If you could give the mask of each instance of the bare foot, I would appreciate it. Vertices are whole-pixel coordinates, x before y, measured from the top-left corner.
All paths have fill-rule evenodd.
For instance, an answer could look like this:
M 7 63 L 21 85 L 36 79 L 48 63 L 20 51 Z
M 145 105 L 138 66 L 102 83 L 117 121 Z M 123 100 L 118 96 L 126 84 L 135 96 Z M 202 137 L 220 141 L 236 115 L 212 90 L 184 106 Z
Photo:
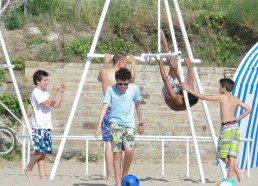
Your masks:
M 113 179 L 112 181 L 112 175 L 111 177 L 107 177 L 106 180 L 110 183 L 112 183 Z
M 27 177 L 29 180 L 33 179 L 33 174 L 31 170 L 28 170 L 27 168 L 23 170 L 25 171 L 24 172 Z
M 239 182 L 243 181 L 244 174 L 244 170 L 240 170 L 240 168 L 236 173 L 238 179 L 238 183 Z

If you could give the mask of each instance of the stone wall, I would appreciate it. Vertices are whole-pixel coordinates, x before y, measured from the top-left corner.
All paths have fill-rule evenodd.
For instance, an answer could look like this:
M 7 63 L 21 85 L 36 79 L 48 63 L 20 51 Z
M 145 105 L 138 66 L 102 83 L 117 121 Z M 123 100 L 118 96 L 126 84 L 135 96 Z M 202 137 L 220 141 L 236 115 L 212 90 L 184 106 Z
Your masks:
M 191 131 L 189 123 L 188 116 L 186 111 L 176 112 L 169 109 L 164 102 L 161 90 L 163 85 L 159 71 L 159 67 L 155 65 L 136 64 L 136 78 L 135 83 L 139 86 L 143 100 L 142 108 L 143 112 L 143 120 L 145 128 L 144 135 L 167 136 L 191 136 Z M 29 92 L 33 89 L 32 74 L 38 69 L 43 69 L 50 73 L 49 80 L 49 91 L 50 93 L 54 82 L 59 82 L 63 81 L 66 85 L 66 90 L 64 100 L 62 107 L 53 112 L 53 123 L 54 125 L 53 134 L 58 135 L 62 134 L 65 128 L 70 111 L 72 107 L 85 64 L 77 63 L 58 63 L 36 62 L 27 61 L 26 65 L 24 83 L 20 83 L 22 94 L 29 98 Z M 97 80 L 98 73 L 102 65 L 100 64 L 91 64 L 88 73 L 73 120 L 69 135 L 94 135 L 96 129 L 98 118 L 102 104 L 102 92 L 100 84 Z M 219 88 L 218 80 L 226 76 L 233 76 L 235 69 L 228 69 L 212 67 L 203 67 L 198 69 L 198 73 L 203 87 L 203 91 L 207 94 L 218 94 Z M 135 157 L 134 161 L 141 162 L 160 163 L 161 159 L 161 141 L 137 141 L 135 147 Z M 186 142 L 165 142 L 165 161 L 175 163 L 185 163 Z M 200 100 L 198 104 L 192 107 L 193 120 L 197 136 L 210 136 L 209 128 Z M 199 147 L 203 163 L 215 162 L 210 160 L 215 159 L 214 146 L 212 142 L 200 142 Z M 216 133 L 218 135 L 220 122 L 219 111 L 219 105 L 215 102 L 207 102 Z M 91 142 L 90 149 L 91 153 L 99 154 L 100 158 L 103 156 L 103 143 L 99 142 Z M 67 141 L 65 148 L 68 149 L 75 148 L 80 149 L 84 152 L 86 143 L 77 141 L 75 142 Z M 196 162 L 195 152 L 193 142 L 190 146 L 191 161 Z M 60 143 L 56 141 L 54 145 L 57 149 Z M 167 65 L 165 70 L 168 71 Z

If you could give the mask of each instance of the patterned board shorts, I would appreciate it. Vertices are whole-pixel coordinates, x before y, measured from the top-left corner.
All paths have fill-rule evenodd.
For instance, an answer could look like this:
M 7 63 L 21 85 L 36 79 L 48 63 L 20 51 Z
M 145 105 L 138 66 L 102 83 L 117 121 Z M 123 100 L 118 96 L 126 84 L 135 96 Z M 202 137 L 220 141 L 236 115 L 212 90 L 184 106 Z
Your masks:
M 51 154 L 52 150 L 52 145 L 51 134 L 51 130 L 49 129 L 32 129 L 32 140 L 33 138 L 35 152 L 46 153 L 47 153 Z
M 180 93 L 180 89 L 179 85 L 175 84 L 173 78 L 172 78 L 168 75 L 167 74 L 167 79 L 169 82 L 171 86 L 174 90 L 175 93 L 178 94 Z M 164 84 L 162 90 L 163 97 L 168 97 L 168 92 Z
M 240 132 L 239 127 L 236 121 L 231 121 L 233 122 L 222 123 L 220 131 L 220 134 L 218 142 L 217 156 L 220 158 L 226 158 L 229 156 L 235 157 L 236 158 L 238 154 L 238 149 L 240 137 Z
M 111 142 L 111 144 L 113 153 L 114 152 L 119 152 L 123 151 L 127 148 L 129 147 L 133 148 L 134 147 L 135 129 L 130 127 L 125 127 L 114 123 L 110 123 Z
M 111 141 L 110 136 L 109 122 L 110 118 L 111 111 L 111 107 L 108 107 L 108 108 L 105 115 L 103 119 L 102 126 L 102 140 L 106 142 L 107 142 Z

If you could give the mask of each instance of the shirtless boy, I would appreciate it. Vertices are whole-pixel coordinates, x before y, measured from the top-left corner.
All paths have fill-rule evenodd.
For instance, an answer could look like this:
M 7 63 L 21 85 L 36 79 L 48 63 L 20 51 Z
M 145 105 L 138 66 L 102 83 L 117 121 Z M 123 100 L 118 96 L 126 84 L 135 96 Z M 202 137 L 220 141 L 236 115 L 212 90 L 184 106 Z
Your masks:
M 237 176 L 239 183 L 243 178 L 244 171 L 239 169 L 235 164 L 235 159 L 237 158 L 238 150 L 240 135 L 239 127 L 237 122 L 247 116 L 251 112 L 251 108 L 236 97 L 231 95 L 231 92 L 234 86 L 234 81 L 228 78 L 224 78 L 219 81 L 220 85 L 219 89 L 220 93 L 219 95 L 212 95 L 214 96 L 204 95 L 199 93 L 190 88 L 188 84 L 181 84 L 182 89 L 183 89 L 197 97 L 202 100 L 214 101 L 218 101 L 220 105 L 221 128 L 218 143 L 217 156 L 224 162 L 229 166 L 227 178 L 232 180 L 233 172 L 235 172 Z M 237 106 L 240 106 L 244 111 L 242 114 L 236 117 L 234 115 Z

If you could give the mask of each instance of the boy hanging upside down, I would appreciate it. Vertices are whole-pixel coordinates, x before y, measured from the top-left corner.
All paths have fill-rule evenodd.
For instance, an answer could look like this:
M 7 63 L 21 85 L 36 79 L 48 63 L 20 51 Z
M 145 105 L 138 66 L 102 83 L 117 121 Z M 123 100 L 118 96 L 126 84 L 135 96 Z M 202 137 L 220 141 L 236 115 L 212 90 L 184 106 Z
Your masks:
M 162 60 L 158 60 L 161 75 L 164 85 L 162 91 L 162 95 L 163 93 L 165 103 L 169 106 L 169 108 L 175 111 L 181 111 L 186 110 L 186 107 L 183 95 L 183 92 L 178 84 L 173 83 L 176 79 L 180 80 L 177 70 L 177 64 L 176 60 L 171 58 L 167 58 L 167 62 L 169 66 L 169 71 L 167 75 L 166 74 L 163 64 Z M 186 81 L 193 90 L 194 88 L 194 80 L 192 72 L 190 59 L 187 56 L 184 60 L 188 70 L 188 76 Z M 167 41 L 163 32 L 161 32 L 161 42 L 166 53 L 169 53 L 169 49 Z M 189 93 L 188 92 L 188 97 L 190 106 L 194 105 L 198 102 L 198 98 Z

